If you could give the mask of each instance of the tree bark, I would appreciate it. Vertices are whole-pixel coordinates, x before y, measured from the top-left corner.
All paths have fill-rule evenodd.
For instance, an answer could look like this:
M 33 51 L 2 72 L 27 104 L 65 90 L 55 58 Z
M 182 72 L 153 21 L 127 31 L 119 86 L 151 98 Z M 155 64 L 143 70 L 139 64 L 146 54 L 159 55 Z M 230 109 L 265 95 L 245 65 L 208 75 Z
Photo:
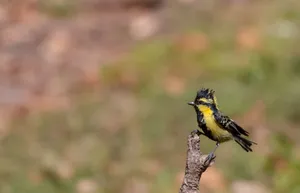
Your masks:
M 188 145 L 186 162 L 185 173 L 184 177 L 179 193 L 200 193 L 199 188 L 199 184 L 201 176 L 206 170 L 206 169 L 214 163 L 215 157 L 215 156 L 209 158 L 208 155 L 203 155 L 201 151 L 200 150 L 200 133 L 198 130 L 194 130 L 188 137 L 188 141 L 187 145 Z

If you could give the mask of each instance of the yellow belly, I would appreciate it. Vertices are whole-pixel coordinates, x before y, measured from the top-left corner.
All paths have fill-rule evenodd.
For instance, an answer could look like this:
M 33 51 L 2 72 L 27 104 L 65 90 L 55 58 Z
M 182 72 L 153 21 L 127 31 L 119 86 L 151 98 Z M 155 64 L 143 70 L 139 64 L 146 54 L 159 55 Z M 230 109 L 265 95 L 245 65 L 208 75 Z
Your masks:
M 220 142 L 224 142 L 232 139 L 232 135 L 227 131 L 219 127 L 215 121 L 215 120 L 213 116 L 213 112 L 209 107 L 205 106 L 204 107 L 200 107 L 201 112 L 202 110 L 204 120 L 206 124 L 207 129 L 210 130 L 213 136 L 216 140 Z

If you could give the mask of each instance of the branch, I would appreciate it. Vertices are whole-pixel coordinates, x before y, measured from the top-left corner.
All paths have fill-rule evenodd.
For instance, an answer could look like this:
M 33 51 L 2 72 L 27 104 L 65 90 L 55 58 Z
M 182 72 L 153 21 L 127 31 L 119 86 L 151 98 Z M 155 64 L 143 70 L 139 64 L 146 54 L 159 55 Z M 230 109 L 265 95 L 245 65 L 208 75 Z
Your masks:
M 194 130 L 188 137 L 188 146 L 186 162 L 185 173 L 182 185 L 181 186 L 179 193 L 199 193 L 199 183 L 202 173 L 204 173 L 208 167 L 212 165 L 214 163 L 215 157 L 209 158 L 208 155 L 203 155 L 201 151 L 200 150 L 200 133 L 198 130 Z

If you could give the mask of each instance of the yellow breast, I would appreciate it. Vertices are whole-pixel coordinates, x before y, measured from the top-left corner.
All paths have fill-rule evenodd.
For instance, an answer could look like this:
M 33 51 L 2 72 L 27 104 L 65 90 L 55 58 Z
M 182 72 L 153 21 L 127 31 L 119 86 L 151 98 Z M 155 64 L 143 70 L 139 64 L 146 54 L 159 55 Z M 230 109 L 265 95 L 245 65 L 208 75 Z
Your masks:
M 200 105 L 199 108 L 202 113 L 203 113 L 203 117 L 206 124 L 206 128 L 207 126 L 208 130 L 211 130 L 212 134 L 215 138 L 217 138 L 222 141 L 225 140 L 226 142 L 228 138 L 232 138 L 231 137 L 230 133 L 223 129 L 219 127 L 215 120 L 213 115 L 213 111 L 208 107 L 204 105 Z

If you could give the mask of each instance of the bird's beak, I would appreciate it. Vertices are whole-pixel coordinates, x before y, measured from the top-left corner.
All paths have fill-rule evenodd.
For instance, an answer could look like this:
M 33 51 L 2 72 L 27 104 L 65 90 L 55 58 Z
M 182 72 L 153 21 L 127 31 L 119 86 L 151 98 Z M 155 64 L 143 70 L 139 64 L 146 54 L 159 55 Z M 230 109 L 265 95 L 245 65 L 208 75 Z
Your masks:
M 189 102 L 186 104 L 193 106 L 195 106 L 195 103 L 193 102 Z

